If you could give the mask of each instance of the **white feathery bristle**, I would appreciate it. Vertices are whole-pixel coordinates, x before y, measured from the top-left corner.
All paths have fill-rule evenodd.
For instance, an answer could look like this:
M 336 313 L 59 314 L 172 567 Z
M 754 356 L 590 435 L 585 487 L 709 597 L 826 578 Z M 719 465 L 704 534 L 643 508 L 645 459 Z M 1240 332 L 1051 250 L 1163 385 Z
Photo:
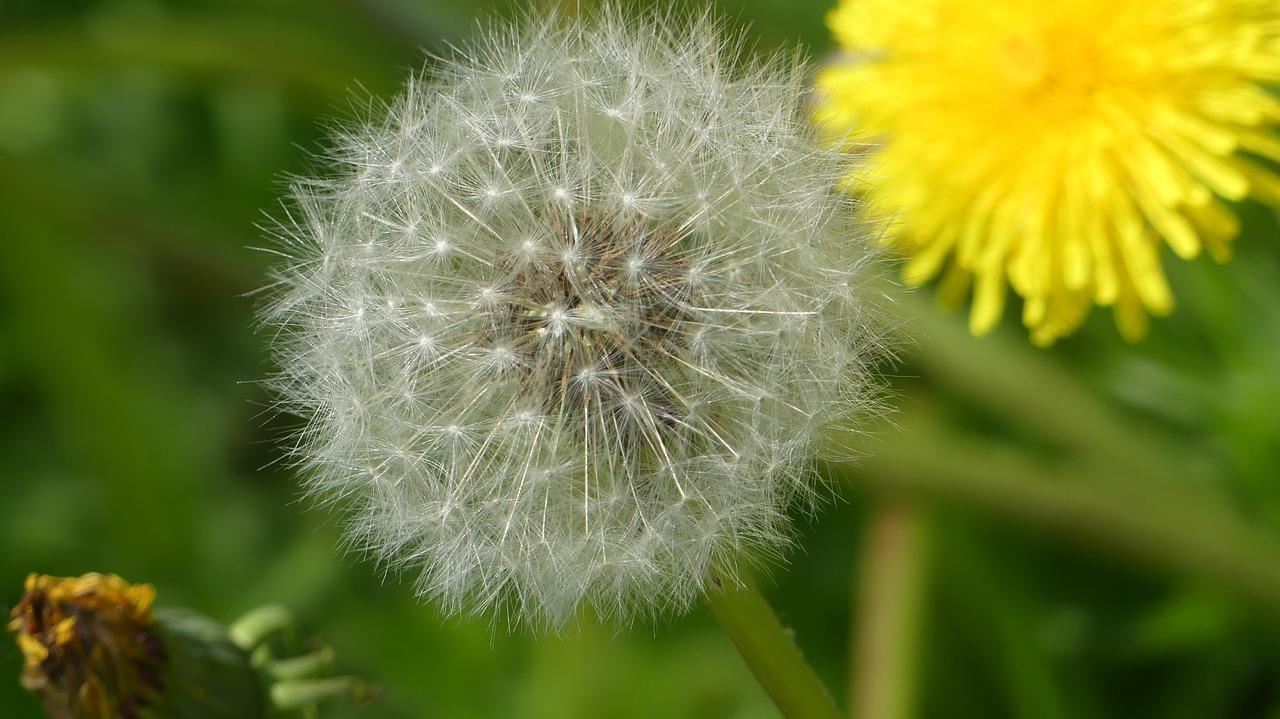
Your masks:
M 742 553 L 777 555 L 787 542 L 787 509 L 795 500 L 815 496 L 807 459 L 822 424 L 870 409 L 868 363 L 875 354 L 864 276 L 871 234 L 835 183 L 850 172 L 849 157 L 815 147 L 803 116 L 804 66 L 788 55 L 750 63 L 714 21 L 635 17 L 611 7 L 585 19 L 555 18 L 500 25 L 411 83 L 378 122 L 339 133 L 333 155 L 340 168 L 331 179 L 295 182 L 292 206 L 277 232 L 287 254 L 265 322 L 275 328 L 281 405 L 309 419 L 294 448 L 312 496 L 352 509 L 348 538 L 391 567 L 418 574 L 417 590 L 452 613 L 504 609 L 530 624 L 559 627 L 585 605 L 615 618 L 691 604 L 713 571 L 732 577 Z

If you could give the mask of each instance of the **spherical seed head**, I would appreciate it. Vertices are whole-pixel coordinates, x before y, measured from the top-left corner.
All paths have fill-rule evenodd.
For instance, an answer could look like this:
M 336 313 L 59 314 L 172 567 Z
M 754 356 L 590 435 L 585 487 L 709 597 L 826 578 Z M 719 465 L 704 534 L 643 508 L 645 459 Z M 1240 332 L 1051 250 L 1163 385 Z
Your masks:
M 279 388 L 285 404 L 310 420 L 295 446 L 314 496 L 355 506 L 349 538 L 391 566 L 420 572 L 418 590 L 456 613 L 501 605 L 531 624 L 560 625 L 585 603 L 614 616 L 690 603 L 712 570 L 730 573 L 742 550 L 776 552 L 785 540 L 785 509 L 811 490 L 804 463 L 820 424 L 867 408 L 865 366 L 874 348 L 860 281 L 869 234 L 833 183 L 849 171 L 850 158 L 815 148 L 802 118 L 803 72 L 794 58 L 744 63 L 713 22 L 631 17 L 608 8 L 591 18 L 502 25 L 406 88 L 381 121 L 341 134 L 334 153 L 342 168 L 333 180 L 296 183 L 295 209 L 279 231 L 288 256 L 266 321 L 278 328 Z

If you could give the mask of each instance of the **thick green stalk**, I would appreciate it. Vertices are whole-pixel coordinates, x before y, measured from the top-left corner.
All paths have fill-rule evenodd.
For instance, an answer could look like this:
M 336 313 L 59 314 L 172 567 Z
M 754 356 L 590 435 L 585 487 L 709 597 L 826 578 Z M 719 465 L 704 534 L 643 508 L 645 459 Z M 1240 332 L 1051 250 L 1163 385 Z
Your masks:
M 840 715 L 827 689 L 800 652 L 787 628 L 783 626 L 754 583 L 747 576 L 735 583 L 713 579 L 707 598 L 711 612 L 733 642 L 759 682 L 787 719 L 838 719 Z
M 1054 471 L 1016 451 L 958 439 L 935 421 L 901 414 L 895 418 L 902 431 L 881 434 L 870 440 L 863 439 L 859 448 L 869 454 L 855 466 L 831 466 L 856 487 L 962 504 L 1079 541 L 1175 574 L 1210 583 L 1258 604 L 1280 621 L 1280 545 L 1209 493 L 1191 488 L 1171 477 L 1162 485 L 1110 476 L 1095 465 L 1083 464 Z
M 923 631 L 929 563 L 929 541 L 927 521 L 922 510 L 912 503 L 890 499 L 876 507 L 870 520 L 856 569 L 854 634 L 850 642 L 849 708 L 852 719 L 909 719 L 914 716 L 921 635 Z
M 1184 476 L 1194 469 L 1176 448 L 1151 435 L 1091 392 L 1056 362 L 1054 356 L 1023 341 L 997 334 L 979 339 L 969 335 L 961 322 L 930 307 L 927 299 L 916 292 L 894 297 L 898 311 L 909 318 L 906 332 L 912 341 L 906 349 L 907 361 L 919 367 L 932 385 L 964 398 L 968 403 L 1004 419 L 1012 427 L 1077 456 L 1087 456 L 1122 471 L 1128 477 L 1163 480 L 1175 473 Z

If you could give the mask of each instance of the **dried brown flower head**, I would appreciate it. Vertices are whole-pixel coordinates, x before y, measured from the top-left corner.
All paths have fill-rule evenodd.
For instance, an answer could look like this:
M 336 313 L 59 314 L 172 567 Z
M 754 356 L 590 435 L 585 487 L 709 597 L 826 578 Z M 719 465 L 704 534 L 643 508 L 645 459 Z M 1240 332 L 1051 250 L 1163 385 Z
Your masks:
M 164 648 L 157 635 L 151 608 L 156 592 L 150 584 L 130 584 L 117 576 L 92 573 L 73 579 L 30 574 L 26 582 L 24 596 L 13 611 L 9 628 L 15 632 L 25 660 L 21 683 L 42 697 L 47 712 L 55 719 L 131 719 L 141 716 L 145 707 L 156 702 L 163 691 Z

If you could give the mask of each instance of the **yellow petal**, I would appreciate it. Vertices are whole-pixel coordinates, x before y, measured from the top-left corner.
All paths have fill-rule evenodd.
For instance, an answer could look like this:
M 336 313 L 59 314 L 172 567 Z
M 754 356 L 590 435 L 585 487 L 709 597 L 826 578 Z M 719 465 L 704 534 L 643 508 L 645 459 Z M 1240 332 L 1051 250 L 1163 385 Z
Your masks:
M 17 642 L 28 664 L 39 664 L 48 658 L 49 653 L 47 648 L 37 639 L 28 634 L 19 634 L 17 637 Z
M 1003 273 L 1000 268 L 995 268 L 978 275 L 975 287 L 973 304 L 969 320 L 969 329 L 972 334 L 980 336 L 988 333 L 995 327 L 1003 311 L 1006 291 Z

